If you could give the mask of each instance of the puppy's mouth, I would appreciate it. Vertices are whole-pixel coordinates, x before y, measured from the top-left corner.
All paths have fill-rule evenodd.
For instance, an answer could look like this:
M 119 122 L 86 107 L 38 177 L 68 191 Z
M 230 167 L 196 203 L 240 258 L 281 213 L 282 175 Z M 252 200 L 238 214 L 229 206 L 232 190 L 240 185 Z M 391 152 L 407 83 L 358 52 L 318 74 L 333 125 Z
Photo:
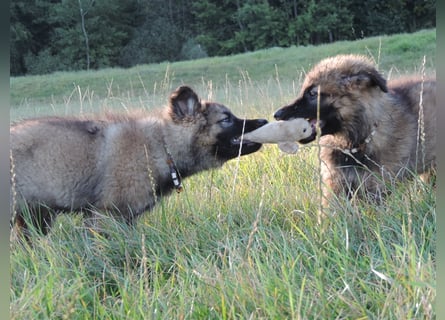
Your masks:
M 325 123 L 326 124 L 324 120 L 320 119 L 317 120 L 316 118 L 306 118 L 306 119 L 310 124 L 313 131 L 314 132 L 316 132 L 317 126 L 321 128 L 320 129 L 324 127 Z
M 243 138 L 245 137 L 240 136 L 239 137 L 235 137 L 231 139 L 231 144 L 236 145 L 240 145 L 242 143 L 243 145 L 247 145 L 247 146 L 251 145 L 255 145 L 259 144 L 246 139 Z
M 317 128 L 320 128 L 321 131 L 326 124 L 326 122 L 325 121 L 321 119 L 311 118 L 306 118 L 306 120 L 310 123 L 312 132 L 310 136 L 306 138 L 299 141 L 298 142 L 302 144 L 306 144 L 315 140 L 317 135 Z

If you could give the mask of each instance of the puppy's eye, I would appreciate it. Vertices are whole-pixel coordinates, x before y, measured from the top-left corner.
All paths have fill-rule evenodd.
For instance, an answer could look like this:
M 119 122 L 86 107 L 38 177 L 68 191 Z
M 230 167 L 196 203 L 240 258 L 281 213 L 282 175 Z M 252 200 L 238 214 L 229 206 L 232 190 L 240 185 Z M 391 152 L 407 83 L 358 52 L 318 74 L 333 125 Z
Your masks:
M 227 115 L 226 117 L 218 121 L 222 126 L 226 127 L 232 125 L 233 121 L 231 116 Z
M 316 97 L 318 94 L 318 89 L 316 88 L 312 88 L 312 89 L 308 91 L 309 96 L 312 97 Z

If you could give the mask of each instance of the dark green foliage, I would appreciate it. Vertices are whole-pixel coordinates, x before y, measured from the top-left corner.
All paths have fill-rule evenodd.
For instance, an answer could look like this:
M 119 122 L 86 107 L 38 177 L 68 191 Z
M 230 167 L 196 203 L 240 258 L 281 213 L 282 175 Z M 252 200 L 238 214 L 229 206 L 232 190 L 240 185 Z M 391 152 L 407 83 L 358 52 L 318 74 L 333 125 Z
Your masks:
M 189 22 L 191 15 L 186 5 L 188 1 L 176 1 L 152 0 L 147 4 L 139 3 L 138 12 L 134 13 L 140 16 L 127 45 L 123 47 L 119 57 L 119 66 L 128 67 L 140 64 L 155 63 L 165 61 L 175 61 L 180 59 L 182 46 L 191 37 L 190 24 Z
M 20 75 L 26 73 L 25 64 L 25 56 L 37 55 L 41 51 L 49 44 L 52 26 L 49 22 L 49 8 L 54 1 L 41 1 L 19 0 L 10 2 L 10 70 L 12 75 Z
M 179 29 L 173 24 L 167 24 L 160 18 L 153 20 L 147 20 L 140 28 L 135 31 L 134 36 L 126 46 L 124 47 L 119 60 L 121 66 L 130 67 L 134 65 L 176 60 L 181 49 L 181 39 Z
M 12 75 L 41 74 L 61 70 L 84 70 L 118 66 L 129 67 L 140 64 L 193 59 L 209 56 L 221 56 L 273 47 L 287 47 L 295 45 L 313 45 L 341 40 L 352 40 L 376 35 L 412 32 L 425 28 L 435 28 L 435 0 L 416 1 L 392 0 L 387 1 L 375 0 L 364 1 L 354 0 L 340 0 L 335 2 L 327 0 L 311 0 L 307 1 L 289 0 L 203 0 L 199 1 L 179 0 L 120 1 L 116 0 L 45 0 L 39 1 L 17 0 L 10 4 L 10 31 L 11 45 L 10 70 Z

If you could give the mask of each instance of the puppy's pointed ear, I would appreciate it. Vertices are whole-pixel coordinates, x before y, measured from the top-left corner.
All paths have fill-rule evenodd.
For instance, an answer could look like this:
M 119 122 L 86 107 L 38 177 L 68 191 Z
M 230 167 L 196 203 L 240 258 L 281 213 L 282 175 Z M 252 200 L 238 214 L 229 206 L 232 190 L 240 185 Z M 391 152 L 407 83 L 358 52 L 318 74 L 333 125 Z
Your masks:
M 385 78 L 376 70 L 369 71 L 362 71 L 357 74 L 347 76 L 342 79 L 342 83 L 347 87 L 357 89 L 359 90 L 374 86 L 378 86 L 383 92 L 388 92 L 387 83 Z
M 197 95 L 190 87 L 186 86 L 181 86 L 172 93 L 170 97 L 170 105 L 171 113 L 173 117 L 178 119 L 182 119 L 186 117 L 193 117 L 197 113 L 201 111 L 201 104 L 199 99 Z

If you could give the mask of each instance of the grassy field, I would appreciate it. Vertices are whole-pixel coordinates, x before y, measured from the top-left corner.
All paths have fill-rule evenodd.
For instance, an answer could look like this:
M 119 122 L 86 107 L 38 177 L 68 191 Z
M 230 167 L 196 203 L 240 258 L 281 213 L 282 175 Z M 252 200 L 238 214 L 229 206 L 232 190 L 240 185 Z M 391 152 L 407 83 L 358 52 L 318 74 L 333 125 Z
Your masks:
M 317 224 L 317 211 L 319 204 L 319 168 L 316 145 L 303 146 L 296 155 L 282 154 L 275 145 L 266 145 L 258 153 L 233 160 L 220 169 L 201 173 L 184 181 L 185 191 L 163 199 L 153 211 L 144 215 L 135 227 L 129 227 L 110 219 L 105 222 L 106 232 L 99 234 L 85 228 L 78 215 L 60 215 L 50 235 L 36 239 L 33 248 L 11 243 L 11 295 L 10 310 L 12 319 L 434 319 L 436 294 L 436 199 L 433 187 L 415 177 L 411 183 L 391 186 L 392 194 L 384 204 L 377 206 L 362 202 L 350 203 L 342 198 L 336 214 L 323 221 L 323 227 Z M 111 110 L 124 111 L 136 108 L 150 109 L 163 105 L 172 89 L 183 83 L 193 86 L 202 96 L 223 102 L 241 117 L 261 116 L 270 119 L 274 110 L 292 100 L 298 93 L 305 71 L 321 58 L 340 53 L 361 53 L 373 57 L 386 77 L 393 78 L 406 73 L 419 73 L 424 66 L 427 74 L 435 74 L 436 29 L 416 33 L 379 37 L 315 47 L 276 48 L 228 57 L 213 58 L 177 63 L 139 66 L 128 70 L 119 69 L 11 78 L 11 120 L 47 114 L 75 114 Z

